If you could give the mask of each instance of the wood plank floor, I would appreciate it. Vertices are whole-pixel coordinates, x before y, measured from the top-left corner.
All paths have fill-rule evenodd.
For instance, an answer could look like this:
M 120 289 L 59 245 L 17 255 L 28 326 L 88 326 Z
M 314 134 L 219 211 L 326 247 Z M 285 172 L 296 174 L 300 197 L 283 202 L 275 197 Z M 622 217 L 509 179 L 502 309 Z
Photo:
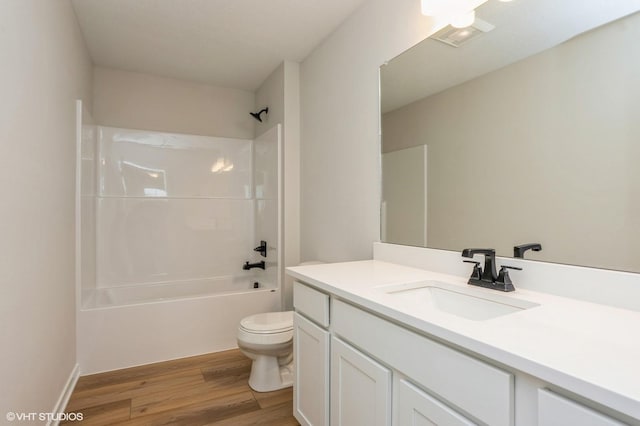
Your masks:
M 299 425 L 292 414 L 292 388 L 262 394 L 255 392 L 247 385 L 251 363 L 238 349 L 186 358 L 80 377 L 65 412 L 83 413 L 83 421 L 68 424 L 145 426 L 168 425 L 198 426 L 203 425 L 231 425 L 235 426 L 252 425 L 278 426 Z

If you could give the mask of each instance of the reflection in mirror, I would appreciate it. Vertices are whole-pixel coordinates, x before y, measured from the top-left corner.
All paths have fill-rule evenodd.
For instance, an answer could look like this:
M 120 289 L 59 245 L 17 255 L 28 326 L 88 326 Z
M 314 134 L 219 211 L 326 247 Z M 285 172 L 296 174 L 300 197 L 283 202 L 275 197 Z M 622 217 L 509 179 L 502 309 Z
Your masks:
M 533 7 L 523 1 L 478 8 L 478 15 L 497 26 L 495 30 L 456 49 L 429 38 L 381 68 L 382 112 L 382 241 L 451 250 L 469 247 L 495 247 L 499 256 L 513 256 L 513 246 L 535 242 L 542 243 L 543 251 L 526 253 L 528 259 L 640 272 L 640 48 L 640 15 L 637 1 L 617 1 L 592 7 L 606 7 L 610 23 L 590 21 L 586 12 L 571 19 L 582 19 L 585 26 L 575 25 L 570 29 L 582 34 L 574 36 L 549 28 L 542 38 L 539 26 L 529 34 L 534 42 L 526 44 L 526 30 L 509 42 L 523 48 L 494 52 L 493 45 L 505 46 L 505 38 L 514 37 L 508 22 L 525 10 L 530 21 Z M 558 3 L 538 0 L 537 5 Z M 542 49 L 541 38 L 549 45 Z M 612 4 L 621 5 L 614 13 Z M 497 10 L 499 5 L 512 8 Z

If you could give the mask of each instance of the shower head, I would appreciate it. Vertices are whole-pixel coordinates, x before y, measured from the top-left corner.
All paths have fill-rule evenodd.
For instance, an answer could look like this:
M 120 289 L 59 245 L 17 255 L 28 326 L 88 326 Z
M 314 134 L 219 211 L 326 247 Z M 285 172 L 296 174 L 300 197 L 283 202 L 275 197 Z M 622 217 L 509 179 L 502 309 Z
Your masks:
M 268 107 L 267 107 L 255 113 L 254 112 L 250 112 L 250 115 L 258 121 L 262 123 L 261 114 L 264 113 L 268 114 Z

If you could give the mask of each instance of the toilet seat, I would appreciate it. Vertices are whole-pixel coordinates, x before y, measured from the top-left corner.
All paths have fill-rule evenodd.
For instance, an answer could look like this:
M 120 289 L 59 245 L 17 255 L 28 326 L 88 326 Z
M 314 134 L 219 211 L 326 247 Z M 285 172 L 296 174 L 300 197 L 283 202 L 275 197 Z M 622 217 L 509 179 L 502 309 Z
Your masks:
M 290 343 L 293 338 L 293 330 L 277 333 L 254 333 L 247 331 L 242 328 L 238 328 L 237 338 L 240 343 L 244 345 L 277 345 Z
M 293 311 L 286 311 L 284 312 L 272 312 L 252 315 L 241 320 L 239 328 L 247 333 L 256 334 L 272 334 L 289 332 L 293 330 Z

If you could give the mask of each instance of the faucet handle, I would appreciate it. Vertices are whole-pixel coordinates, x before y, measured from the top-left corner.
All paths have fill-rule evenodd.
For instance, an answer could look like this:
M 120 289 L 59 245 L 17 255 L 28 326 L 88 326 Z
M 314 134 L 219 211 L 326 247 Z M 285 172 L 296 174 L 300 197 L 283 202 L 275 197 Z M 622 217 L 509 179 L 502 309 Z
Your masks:
M 462 261 L 465 263 L 470 263 L 474 264 L 474 266 L 470 279 L 480 280 L 482 275 L 482 269 L 480 266 L 480 262 L 477 261 L 467 260 Z
M 521 270 L 524 268 L 519 267 L 504 265 L 502 265 L 501 268 L 501 273 L 504 270 L 508 269 L 517 270 Z M 504 271 L 507 272 L 509 271 Z
M 498 277 L 495 283 L 504 287 L 504 291 L 514 291 L 515 289 L 512 282 L 507 269 L 518 270 L 522 270 L 522 267 L 517 267 L 505 265 L 502 265 L 499 272 Z
M 262 257 L 267 257 L 267 242 L 263 240 L 261 240 L 259 246 L 253 249 L 254 251 L 259 252 Z

